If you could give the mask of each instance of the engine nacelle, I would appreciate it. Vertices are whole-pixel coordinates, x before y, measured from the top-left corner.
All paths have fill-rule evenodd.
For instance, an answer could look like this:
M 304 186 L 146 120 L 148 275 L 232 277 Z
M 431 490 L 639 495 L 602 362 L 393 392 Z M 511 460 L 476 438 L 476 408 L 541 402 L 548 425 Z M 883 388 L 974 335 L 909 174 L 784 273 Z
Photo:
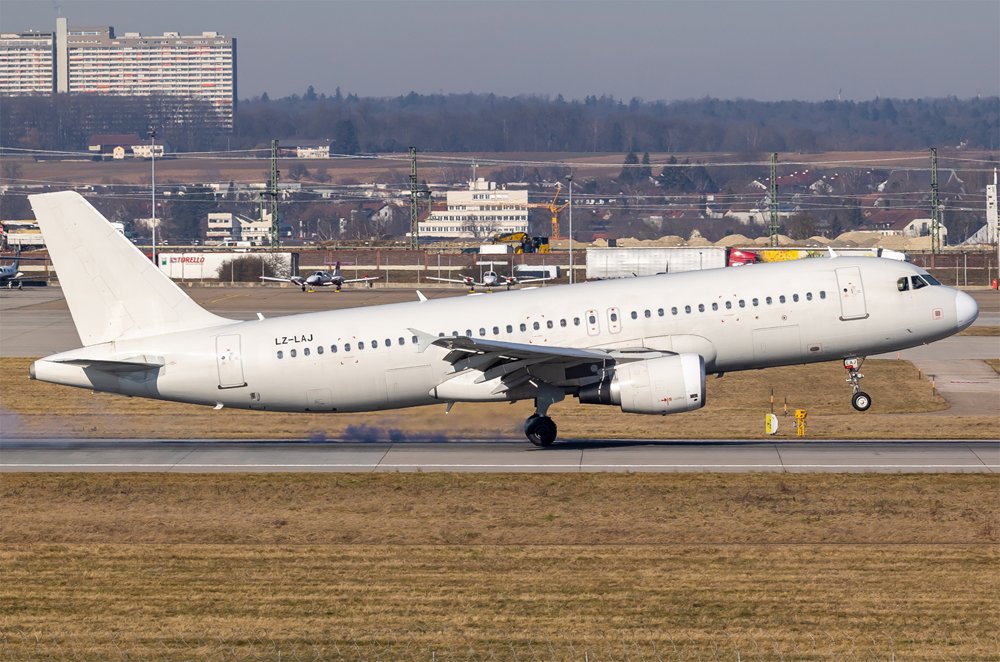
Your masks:
M 610 374 L 600 382 L 581 388 L 578 396 L 581 403 L 593 404 L 619 405 L 623 412 L 664 415 L 695 410 L 705 406 L 705 365 L 702 355 L 688 353 L 615 365 Z

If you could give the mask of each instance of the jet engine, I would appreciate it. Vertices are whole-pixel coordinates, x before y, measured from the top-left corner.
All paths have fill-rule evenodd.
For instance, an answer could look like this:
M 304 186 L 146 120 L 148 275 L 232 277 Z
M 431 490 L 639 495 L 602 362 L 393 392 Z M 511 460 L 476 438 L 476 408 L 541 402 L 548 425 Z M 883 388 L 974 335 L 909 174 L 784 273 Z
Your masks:
M 705 406 L 705 362 L 700 354 L 686 353 L 658 358 L 618 364 L 606 371 L 604 378 L 600 382 L 582 387 L 578 395 L 580 403 L 591 404 L 619 405 L 623 412 L 664 415 L 695 410 Z

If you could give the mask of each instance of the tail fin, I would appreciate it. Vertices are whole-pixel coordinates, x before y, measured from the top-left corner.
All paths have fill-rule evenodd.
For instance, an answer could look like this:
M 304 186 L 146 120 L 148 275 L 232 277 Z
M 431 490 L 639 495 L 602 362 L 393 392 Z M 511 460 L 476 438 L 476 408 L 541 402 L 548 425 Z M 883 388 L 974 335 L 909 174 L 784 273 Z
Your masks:
M 231 321 L 208 312 L 193 301 L 78 193 L 69 191 L 28 196 L 57 274 L 82 344 L 87 346 L 111 341 L 221 325 Z

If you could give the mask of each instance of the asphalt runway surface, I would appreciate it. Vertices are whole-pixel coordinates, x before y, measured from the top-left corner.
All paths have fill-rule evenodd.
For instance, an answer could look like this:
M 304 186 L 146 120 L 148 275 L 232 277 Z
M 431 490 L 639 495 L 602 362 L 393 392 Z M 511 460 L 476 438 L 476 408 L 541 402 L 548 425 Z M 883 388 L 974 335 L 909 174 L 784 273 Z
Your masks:
M 110 440 L 10 439 L 0 441 L 0 472 L 138 472 L 177 473 L 356 472 L 502 472 L 533 473 L 643 472 L 825 472 L 848 473 L 997 473 L 1000 469 L 1000 441 L 827 441 L 789 442 L 733 441 L 661 442 L 642 440 L 603 440 L 563 442 L 547 449 L 538 449 L 525 442 L 486 442 L 482 441 L 381 443 L 256 441 Z

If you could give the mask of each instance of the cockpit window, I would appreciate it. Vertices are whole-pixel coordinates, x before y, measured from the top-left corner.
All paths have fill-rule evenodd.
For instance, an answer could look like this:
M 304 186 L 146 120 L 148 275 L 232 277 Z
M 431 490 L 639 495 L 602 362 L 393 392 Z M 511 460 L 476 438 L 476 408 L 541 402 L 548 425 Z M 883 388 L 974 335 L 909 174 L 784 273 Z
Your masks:
M 929 284 L 920 276 L 911 276 L 912 289 L 916 290 L 927 286 Z
M 923 274 L 921 277 L 932 286 L 940 286 L 941 282 L 929 274 Z
M 897 287 L 900 292 L 907 291 L 909 290 L 909 283 L 908 278 L 904 276 L 897 280 Z

